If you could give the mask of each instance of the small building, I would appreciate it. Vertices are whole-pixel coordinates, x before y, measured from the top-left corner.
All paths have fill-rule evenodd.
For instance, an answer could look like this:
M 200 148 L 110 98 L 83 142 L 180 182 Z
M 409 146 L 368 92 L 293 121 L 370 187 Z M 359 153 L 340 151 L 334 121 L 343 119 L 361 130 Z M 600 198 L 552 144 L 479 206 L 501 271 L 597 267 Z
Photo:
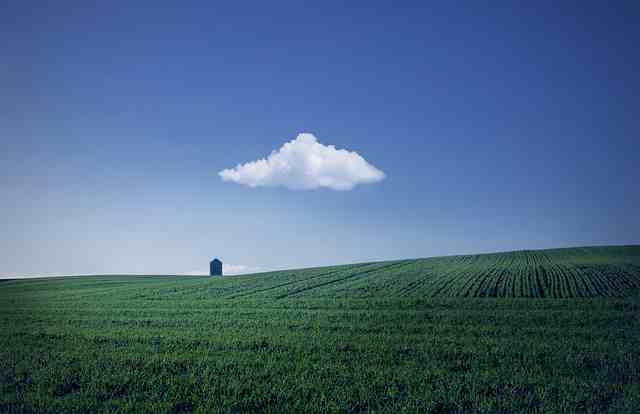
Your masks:
M 221 276 L 223 275 L 222 266 L 222 262 L 218 259 L 216 258 L 210 262 L 210 275 L 213 276 Z

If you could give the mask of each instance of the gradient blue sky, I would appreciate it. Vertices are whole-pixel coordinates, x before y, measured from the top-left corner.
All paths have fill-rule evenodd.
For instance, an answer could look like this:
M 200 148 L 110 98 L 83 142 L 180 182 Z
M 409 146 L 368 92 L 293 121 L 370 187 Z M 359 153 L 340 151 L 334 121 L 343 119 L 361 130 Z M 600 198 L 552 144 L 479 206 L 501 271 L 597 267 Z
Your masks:
M 178 273 L 206 271 L 209 258 L 219 255 L 225 263 L 252 268 L 269 269 L 489 251 L 583 245 L 640 243 L 639 76 L 640 3 L 532 2 L 526 8 L 507 3 L 410 2 L 401 4 L 366 2 L 347 8 L 340 2 L 189 2 L 100 2 L 7 2 L 0 13 L 2 56 L 0 67 L 0 218 L 0 275 L 95 273 Z M 303 131 L 314 133 L 322 143 L 355 151 L 388 175 L 385 180 L 348 191 L 253 188 L 221 181 L 218 171 L 265 156 Z

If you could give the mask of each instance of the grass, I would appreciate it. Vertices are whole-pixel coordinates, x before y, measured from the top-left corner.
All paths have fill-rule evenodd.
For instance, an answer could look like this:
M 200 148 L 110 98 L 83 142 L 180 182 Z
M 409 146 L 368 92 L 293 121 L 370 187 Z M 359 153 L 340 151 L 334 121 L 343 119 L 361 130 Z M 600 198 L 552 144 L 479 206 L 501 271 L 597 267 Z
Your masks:
M 151 413 L 222 412 L 463 412 L 492 413 L 525 412 L 640 412 L 640 246 L 625 246 L 516 252 L 348 265 L 223 278 L 166 276 L 97 276 L 5 281 L 0 286 L 0 412 L 147 412 Z

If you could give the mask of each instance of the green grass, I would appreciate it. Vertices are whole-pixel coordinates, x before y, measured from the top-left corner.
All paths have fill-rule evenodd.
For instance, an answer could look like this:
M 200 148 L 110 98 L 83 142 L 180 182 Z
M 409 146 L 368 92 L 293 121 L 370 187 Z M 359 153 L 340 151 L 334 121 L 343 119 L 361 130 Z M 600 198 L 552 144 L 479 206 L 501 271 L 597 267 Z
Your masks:
M 384 262 L 277 272 L 226 278 L 163 276 L 96 276 L 4 281 L 0 286 L 0 412 L 297 412 L 467 412 L 490 413 L 527 412 L 640 412 L 640 245 L 531 251 Z

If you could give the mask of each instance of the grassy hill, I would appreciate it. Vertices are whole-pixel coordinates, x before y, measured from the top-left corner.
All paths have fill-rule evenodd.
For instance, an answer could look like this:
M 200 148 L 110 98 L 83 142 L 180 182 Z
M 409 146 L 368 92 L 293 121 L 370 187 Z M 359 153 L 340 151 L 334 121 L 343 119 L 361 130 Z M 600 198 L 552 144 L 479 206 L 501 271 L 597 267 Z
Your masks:
M 75 410 L 97 412 L 368 412 L 640 412 L 640 245 L 528 251 L 369 263 L 229 277 L 139 276 L 95 276 L 5 281 L 0 286 L 0 412 L 69 412 Z

